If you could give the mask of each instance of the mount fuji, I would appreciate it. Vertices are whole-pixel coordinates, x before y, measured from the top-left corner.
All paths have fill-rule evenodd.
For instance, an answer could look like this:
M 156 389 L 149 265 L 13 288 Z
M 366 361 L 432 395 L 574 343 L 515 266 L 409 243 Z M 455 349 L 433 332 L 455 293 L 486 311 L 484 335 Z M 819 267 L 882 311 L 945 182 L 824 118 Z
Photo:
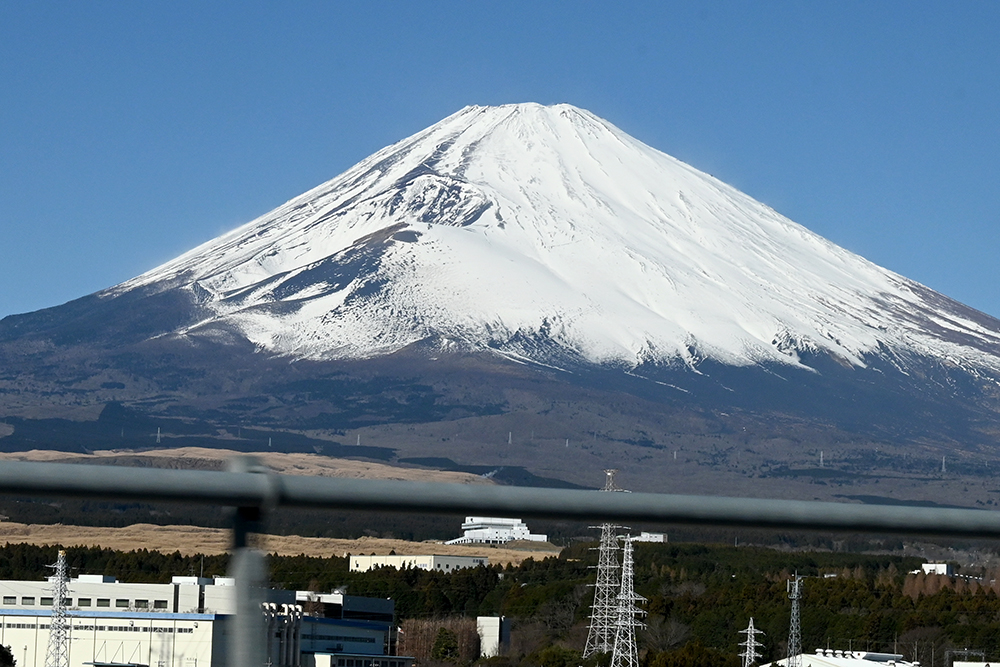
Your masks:
M 723 452 L 727 466 L 742 447 L 745 461 L 779 454 L 791 464 L 822 443 L 860 461 L 876 446 L 936 459 L 941 451 L 990 458 L 1000 428 L 1000 322 L 839 247 L 726 184 L 648 146 L 587 111 L 567 105 L 520 104 L 467 108 L 371 156 L 349 170 L 260 217 L 132 280 L 64 305 L 0 320 L 0 390 L 8 416 L 94 418 L 110 402 L 147 417 L 198 419 L 221 427 L 241 422 L 335 438 L 355 429 L 375 429 L 393 458 L 493 466 L 500 431 L 508 461 L 564 480 L 580 479 L 563 453 L 539 455 L 537 442 L 585 441 L 594 468 L 633 461 L 656 470 L 668 465 L 664 452 Z M 531 444 L 515 445 L 513 431 L 531 423 Z M 404 443 L 404 423 L 417 440 Z

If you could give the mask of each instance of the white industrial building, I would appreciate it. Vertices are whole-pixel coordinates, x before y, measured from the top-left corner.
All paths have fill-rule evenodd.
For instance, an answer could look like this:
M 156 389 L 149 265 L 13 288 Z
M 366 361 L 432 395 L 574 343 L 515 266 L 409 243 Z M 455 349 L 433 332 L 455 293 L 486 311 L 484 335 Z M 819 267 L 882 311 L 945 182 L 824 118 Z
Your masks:
M 67 608 L 85 611 L 150 611 L 180 613 L 207 613 L 230 614 L 235 612 L 234 581 L 229 578 L 217 577 L 213 578 L 174 576 L 170 584 L 120 583 L 113 577 L 98 575 L 81 575 L 70 582 L 72 596 L 66 603 Z M 10 608 L 23 609 L 51 610 L 53 604 L 50 581 L 0 581 L 0 609 L 5 611 Z M 280 604 L 295 604 L 294 591 L 268 590 L 265 602 Z
M 464 536 L 445 542 L 445 544 L 504 544 L 511 541 L 520 540 L 543 542 L 547 542 L 547 535 L 532 534 L 524 522 L 519 519 L 491 517 L 467 517 L 462 525 Z
M 636 542 L 664 543 L 668 542 L 667 534 L 663 533 L 657 533 L 642 531 L 640 535 L 631 537 L 631 541 Z
M 458 569 L 490 565 L 487 557 L 473 556 L 438 555 L 373 555 L 350 555 L 349 568 L 351 572 L 365 572 L 377 567 L 392 567 L 398 569 L 413 568 L 425 570 L 435 570 L 445 572 L 451 572 Z
M 69 582 L 69 597 L 65 600 L 68 619 L 68 649 L 70 667 L 96 666 L 203 667 L 222 664 L 235 607 L 235 588 L 230 578 L 175 577 L 170 584 L 122 584 L 109 577 L 83 575 Z M 275 667 L 412 667 L 412 658 L 393 656 L 393 601 L 335 594 L 314 594 L 268 589 L 263 606 L 261 629 L 267 631 L 268 661 Z M 44 667 L 53 605 L 50 581 L 0 581 L 0 643 L 10 647 L 19 667 Z M 304 614 L 303 601 L 313 602 L 311 614 Z
M 480 657 L 491 658 L 506 654 L 510 644 L 510 619 L 500 616 L 479 616 L 477 620 L 477 632 L 480 638 Z
M 895 667 L 919 667 L 921 663 L 904 661 L 902 654 L 894 654 L 859 651 L 844 651 L 825 649 L 818 649 L 812 654 L 804 653 L 800 655 L 800 664 L 804 667 L 887 667 L 891 665 Z M 760 667 L 786 667 L 788 660 L 787 658 L 763 665 Z

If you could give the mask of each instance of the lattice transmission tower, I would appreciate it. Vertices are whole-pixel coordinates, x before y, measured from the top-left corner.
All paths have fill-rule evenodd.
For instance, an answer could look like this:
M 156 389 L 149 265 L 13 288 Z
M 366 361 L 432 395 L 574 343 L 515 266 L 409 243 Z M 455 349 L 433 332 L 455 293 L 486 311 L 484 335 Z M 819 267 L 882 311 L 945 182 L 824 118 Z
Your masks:
M 66 605 L 69 592 L 67 571 L 66 552 L 60 549 L 55 566 L 55 575 L 49 579 L 52 584 L 50 591 L 53 599 L 53 606 L 51 616 L 49 638 L 45 662 L 45 667 L 68 667 L 69 663 L 68 650 L 68 619 L 66 609 Z
M 618 608 L 615 639 L 612 654 L 611 667 L 638 667 L 639 663 L 635 632 L 636 628 L 644 627 L 644 624 L 637 620 L 637 616 L 646 613 L 636 605 L 645 601 L 644 597 L 638 595 L 634 592 L 633 549 L 631 536 L 624 536 L 621 588 L 618 597 Z
M 738 643 L 744 647 L 744 652 L 739 654 L 743 659 L 742 667 L 753 667 L 757 659 L 763 656 L 757 650 L 764 646 L 756 640 L 756 635 L 765 633 L 762 631 L 755 629 L 753 619 L 751 616 L 748 628 L 739 632 L 747 635 L 746 641 Z
M 605 523 L 600 526 L 601 534 L 594 599 L 588 635 L 582 658 L 587 658 L 596 653 L 607 653 L 613 651 L 618 610 L 617 597 L 620 585 L 618 574 L 619 568 L 617 554 L 619 548 L 616 530 L 621 527 L 610 523 Z M 614 482 L 615 469 L 605 470 L 606 482 L 602 491 L 607 492 L 621 491 Z
M 802 578 L 796 573 L 793 578 L 786 583 L 791 605 L 791 612 L 786 667 L 802 667 L 801 627 L 800 612 L 801 588 Z

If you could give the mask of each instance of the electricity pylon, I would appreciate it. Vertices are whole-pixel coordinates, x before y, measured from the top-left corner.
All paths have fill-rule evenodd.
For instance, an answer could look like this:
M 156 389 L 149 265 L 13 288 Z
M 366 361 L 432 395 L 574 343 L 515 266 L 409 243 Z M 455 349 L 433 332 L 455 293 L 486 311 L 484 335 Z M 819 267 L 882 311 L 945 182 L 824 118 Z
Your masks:
M 620 583 L 617 574 L 619 568 L 617 556 L 618 546 L 616 530 L 621 527 L 610 523 L 605 523 L 600 526 L 601 534 L 595 592 L 588 635 L 582 658 L 587 658 L 596 653 L 607 653 L 613 650 L 618 609 L 617 598 Z M 606 482 L 602 491 L 607 492 L 620 491 L 613 480 L 617 469 L 605 470 Z
M 635 628 L 645 626 L 635 617 L 645 613 L 636 603 L 645 601 L 644 597 L 638 595 L 634 592 L 633 551 L 632 539 L 629 535 L 624 537 L 621 587 L 618 597 L 618 608 L 615 639 L 612 654 L 611 667 L 639 667 L 638 652 L 635 634 Z
M 756 649 L 763 648 L 762 644 L 756 640 L 756 635 L 765 633 L 762 631 L 755 629 L 753 619 L 751 616 L 748 628 L 739 632 L 748 636 L 746 640 L 738 645 L 745 647 L 744 652 L 739 655 L 743 658 L 743 667 L 753 667 L 757 659 L 763 656 Z
M 796 573 L 793 579 L 789 580 L 786 585 L 791 603 L 791 613 L 788 644 L 788 653 L 786 661 L 786 667 L 802 667 L 801 629 L 800 612 L 801 588 L 802 578 Z
M 50 590 L 53 600 L 53 605 L 50 624 L 49 639 L 44 667 L 68 667 L 69 662 L 68 653 L 68 619 L 66 609 L 66 603 L 69 591 L 68 586 L 66 551 L 59 550 L 57 561 L 54 566 L 55 574 L 50 580 L 53 586 Z

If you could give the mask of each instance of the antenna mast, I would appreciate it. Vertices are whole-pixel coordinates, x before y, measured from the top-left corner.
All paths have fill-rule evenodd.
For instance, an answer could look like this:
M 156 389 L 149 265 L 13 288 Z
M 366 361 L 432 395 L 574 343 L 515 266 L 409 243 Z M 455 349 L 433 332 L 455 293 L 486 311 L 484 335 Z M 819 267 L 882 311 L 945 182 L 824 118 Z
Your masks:
M 638 595 L 634 592 L 633 547 L 631 536 L 624 536 L 621 590 L 618 596 L 617 624 L 611 663 L 611 667 L 639 667 L 638 652 L 635 635 L 635 628 L 644 626 L 635 616 L 644 613 L 635 603 L 646 601 L 644 597 Z
M 68 620 L 66 608 L 66 601 L 69 593 L 68 586 L 66 554 L 65 550 L 59 550 L 56 564 L 52 566 L 55 570 L 55 575 L 49 579 L 52 584 L 51 592 L 53 597 L 53 605 L 51 617 L 49 639 L 44 667 L 68 667 L 69 663 L 68 654 Z
M 786 667 L 802 667 L 802 662 L 800 608 L 802 578 L 796 573 L 793 579 L 788 580 L 787 585 L 791 602 L 791 614 L 789 634 Z
M 757 649 L 762 648 L 762 644 L 756 640 L 756 635 L 760 634 L 763 635 L 763 631 L 755 629 L 753 619 L 751 616 L 748 628 L 739 632 L 747 635 L 746 641 L 738 645 L 745 647 L 745 651 L 739 655 L 743 658 L 743 667 L 753 667 L 757 659 L 763 656 L 759 652 L 758 654 Z
M 588 635 L 582 658 L 586 659 L 596 653 L 608 653 L 613 651 L 618 611 L 617 597 L 619 582 L 616 573 L 619 567 L 617 557 L 618 543 L 615 531 L 620 527 L 610 523 L 605 523 L 600 526 L 601 534 L 594 601 Z M 615 469 L 607 469 L 606 474 L 606 482 L 602 491 L 607 492 L 621 491 L 614 482 Z

